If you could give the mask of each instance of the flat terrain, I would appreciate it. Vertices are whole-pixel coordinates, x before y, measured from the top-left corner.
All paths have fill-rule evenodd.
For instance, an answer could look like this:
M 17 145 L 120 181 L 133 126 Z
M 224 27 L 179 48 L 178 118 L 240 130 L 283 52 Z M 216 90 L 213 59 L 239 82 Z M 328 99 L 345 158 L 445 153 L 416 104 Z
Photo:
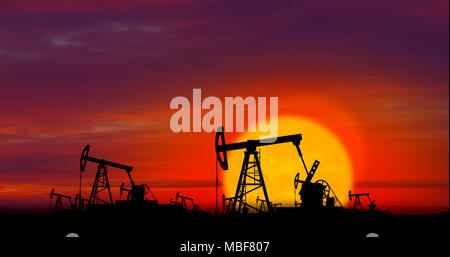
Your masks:
M 83 245 L 95 242 L 108 242 L 109 247 L 127 247 L 122 242 L 135 243 L 147 251 L 165 253 L 172 255 L 212 256 L 205 252 L 185 252 L 179 251 L 183 243 L 213 243 L 222 249 L 217 248 L 211 255 L 218 256 L 240 255 L 245 256 L 265 256 L 297 252 L 312 245 L 322 245 L 321 251 L 336 247 L 350 248 L 354 245 L 378 245 L 413 248 L 416 242 L 421 244 L 448 241 L 448 223 L 449 213 L 430 215 L 399 216 L 379 213 L 374 215 L 365 213 L 343 212 L 305 212 L 288 209 L 273 215 L 213 216 L 203 213 L 181 212 L 162 212 L 157 214 L 149 212 L 111 212 L 105 211 L 79 215 L 0 215 L 0 224 L 2 228 L 2 237 L 9 240 L 57 242 L 80 245 L 77 241 L 81 241 Z M 266 252 L 224 252 L 224 242 L 271 242 Z M 80 237 L 75 240 L 64 236 L 72 232 L 77 233 Z M 381 238 L 366 238 L 367 233 L 377 233 Z

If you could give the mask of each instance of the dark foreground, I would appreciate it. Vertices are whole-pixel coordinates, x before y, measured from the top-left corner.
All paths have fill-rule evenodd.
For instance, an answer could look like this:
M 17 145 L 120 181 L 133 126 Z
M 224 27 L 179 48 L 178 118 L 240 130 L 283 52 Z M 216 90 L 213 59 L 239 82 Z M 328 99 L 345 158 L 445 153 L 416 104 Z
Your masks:
M 0 224 L 2 228 L 2 238 L 8 241 L 59 243 L 74 249 L 89 245 L 98 249 L 111 249 L 144 250 L 148 257 L 157 252 L 157 256 L 273 256 L 295 256 L 291 253 L 298 253 L 313 247 L 316 252 L 332 251 L 336 248 L 352 250 L 357 246 L 368 247 L 367 250 L 383 247 L 413 250 L 417 247 L 432 245 L 445 245 L 449 242 L 448 227 L 449 213 L 414 216 L 397 216 L 380 213 L 375 214 L 346 211 L 308 212 L 290 209 L 286 209 L 274 215 L 214 216 L 204 213 L 182 212 L 162 212 L 158 213 L 138 212 L 117 212 L 101 211 L 89 214 L 37 215 L 0 215 Z M 66 238 L 67 233 L 77 233 L 80 238 Z M 380 238 L 366 238 L 369 233 L 377 233 Z M 215 246 L 210 252 L 206 249 L 206 244 Z

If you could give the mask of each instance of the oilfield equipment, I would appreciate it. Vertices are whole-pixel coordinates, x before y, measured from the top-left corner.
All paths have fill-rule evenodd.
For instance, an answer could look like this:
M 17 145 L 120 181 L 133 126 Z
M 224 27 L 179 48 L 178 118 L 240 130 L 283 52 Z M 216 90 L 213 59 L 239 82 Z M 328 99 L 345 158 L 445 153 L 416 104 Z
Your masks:
M 179 192 L 178 193 L 177 191 L 175 200 L 170 199 L 170 204 L 177 205 L 179 205 L 186 209 L 188 209 L 188 205 L 187 202 L 190 202 L 192 206 L 193 210 L 197 210 L 198 209 L 198 205 L 194 203 L 194 198 L 189 197 L 181 195 Z
M 107 210 L 114 212 L 115 209 L 121 211 L 128 210 L 132 213 L 138 210 L 143 211 L 153 210 L 157 212 L 165 211 L 168 205 L 159 205 L 155 196 L 147 184 L 136 184 L 131 175 L 133 167 L 126 165 L 90 156 L 89 155 L 90 145 L 86 145 L 81 153 L 80 162 L 80 188 L 74 199 L 74 204 L 72 204 L 72 198 L 68 196 L 57 194 L 52 189 L 50 203 L 52 206 L 52 199 L 55 195 L 57 198 L 53 212 L 68 209 L 63 207 L 63 198 L 70 202 L 70 209 L 72 212 L 79 211 L 96 212 L 98 213 Z M 130 181 L 131 186 L 127 188 L 125 182 L 122 182 L 119 189 L 120 196 L 126 193 L 126 200 L 119 200 L 113 201 L 108 175 L 108 167 L 120 169 L 125 171 Z M 98 164 L 97 171 L 92 187 L 89 199 L 81 198 L 82 184 L 82 175 L 85 171 L 87 162 L 92 162 Z M 192 200 L 193 209 L 197 209 L 197 205 L 193 203 L 193 199 L 188 197 L 182 196 L 177 193 L 177 199 L 179 199 L 183 206 L 186 206 L 186 201 Z M 103 192 L 104 199 L 99 196 Z M 147 197 L 150 193 L 151 197 Z
M 259 198 L 259 194 L 256 199 L 256 203 L 258 206 L 258 202 L 260 203 L 259 208 L 259 212 L 267 212 L 267 206 L 269 205 L 272 206 L 273 209 L 275 209 L 282 205 L 281 203 L 275 203 L 269 202 L 271 203 L 267 204 L 265 200 Z
M 121 197 L 125 191 L 126 193 L 127 191 L 127 200 L 131 200 L 131 193 L 129 193 L 133 190 L 126 188 L 125 189 L 125 184 L 123 181 L 120 186 L 119 192 Z
M 271 203 L 271 206 L 275 209 L 276 209 L 281 206 L 282 206 L 282 203 Z
M 89 199 L 81 198 L 79 194 L 76 194 L 75 199 L 74 197 L 75 205 L 78 206 L 78 210 L 85 210 L 85 209 L 87 205 L 86 203 L 90 202 L 89 201 Z
M 127 199 L 125 200 L 132 201 L 141 201 L 145 200 L 145 196 L 150 192 L 153 198 L 153 200 L 157 200 L 156 199 L 154 195 L 151 191 L 149 186 L 147 184 L 135 185 L 134 188 L 125 188 L 125 181 L 121 183 L 119 191 L 121 197 L 125 191 L 126 193 L 127 191 Z
M 64 198 L 67 202 L 68 200 L 69 208 L 73 208 L 71 197 L 66 195 L 55 193 L 55 189 L 54 188 L 51 190 L 50 197 L 50 201 L 54 198 L 52 197 L 56 197 L 55 205 L 54 205 L 53 209 L 53 213 L 57 213 L 59 211 L 67 210 L 67 208 L 64 208 L 63 201 Z
M 353 209 L 357 210 L 359 205 L 359 209 L 362 210 L 363 208 L 361 202 L 361 197 L 367 197 L 369 201 L 369 205 L 368 206 L 369 210 L 375 210 L 375 200 L 372 201 L 372 200 L 369 193 L 366 193 L 352 194 L 351 189 L 349 192 L 349 200 L 352 201 L 352 198 L 355 198 L 354 202 Z
M 309 172 L 306 170 L 307 175 L 305 180 L 300 180 L 300 173 L 297 173 L 294 179 L 294 190 L 297 190 L 299 184 L 302 184 L 299 194 L 301 198 L 301 207 L 308 208 L 319 208 L 325 206 L 329 208 L 334 207 L 336 202 L 342 207 L 342 205 L 338 198 L 328 183 L 324 180 L 318 180 L 314 182 L 311 182 L 313 177 L 316 172 L 320 162 L 316 160 L 313 165 Z M 297 207 L 297 203 L 295 200 L 295 206 Z
M 222 198 L 222 214 L 229 214 L 231 213 L 231 209 L 234 198 L 235 197 L 228 197 L 227 199 L 223 193 Z
M 259 212 L 263 212 L 268 211 L 267 208 L 268 210 L 267 206 L 271 205 L 271 202 L 267 203 L 266 200 L 260 199 L 259 198 L 259 194 L 256 199 L 256 204 L 257 206 L 260 201 L 260 203 Z
M 86 145 L 82 152 L 80 159 L 80 170 L 82 173 L 85 169 L 87 161 L 92 162 L 98 164 L 96 176 L 94 182 L 90 196 L 89 201 L 89 207 L 97 203 L 109 204 L 113 204 L 113 200 L 111 192 L 110 185 L 107 172 L 107 167 L 111 167 L 119 169 L 124 170 L 130 179 L 131 187 L 129 191 L 130 200 L 139 201 L 144 201 L 146 193 L 151 192 L 147 184 L 136 185 L 134 181 L 131 176 L 131 172 L 133 169 L 133 167 L 122 164 L 109 161 L 89 156 L 90 145 Z M 107 191 L 109 197 L 105 200 L 99 197 L 99 195 L 102 191 Z M 152 195 L 154 197 L 153 192 Z
M 242 213 L 244 207 L 249 207 L 257 212 L 258 208 L 247 203 L 246 196 L 250 193 L 260 188 L 261 188 L 264 194 L 263 198 L 261 200 L 267 204 L 267 208 L 269 212 L 273 211 L 273 207 L 269 199 L 260 164 L 260 157 L 256 147 L 260 147 L 284 143 L 292 143 L 296 148 L 307 174 L 309 174 L 301 151 L 299 145 L 303 135 L 298 134 L 258 140 L 250 140 L 243 142 L 234 143 L 230 144 L 226 144 L 224 134 L 223 127 L 219 127 L 216 133 L 215 142 L 216 158 L 223 170 L 228 170 L 227 152 L 241 149 L 245 149 L 243 162 L 235 195 L 228 203 L 231 204 L 230 208 L 230 213 Z M 313 167 L 314 170 L 311 176 L 311 179 L 318 165 L 318 160 Z
M 201 214 L 194 198 L 183 195 L 177 192 L 174 200 L 170 198 L 170 204 L 159 204 L 148 185 L 144 184 L 137 185 L 130 174 L 134 167 L 89 156 L 90 145 L 86 145 L 81 153 L 80 162 L 80 191 L 76 196 L 72 205 L 72 197 L 56 193 L 54 188 L 50 194 L 50 205 L 54 213 L 67 210 L 74 211 L 85 211 L 95 213 L 103 213 L 107 211 L 117 210 L 120 215 L 127 213 L 133 214 L 150 211 L 161 214 L 178 214 L 191 208 L 197 214 Z M 295 206 L 308 209 L 315 209 L 323 207 L 335 207 L 336 203 L 342 207 L 341 203 L 331 187 L 325 180 L 319 180 L 312 182 L 314 176 L 321 162 L 316 160 L 309 171 L 308 170 L 299 146 L 302 139 L 302 134 L 296 134 L 260 140 L 250 140 L 226 145 L 223 128 L 219 127 L 215 136 L 215 148 L 217 162 L 223 170 L 228 170 L 227 152 L 241 149 L 245 150 L 239 178 L 234 196 L 230 197 L 222 196 L 222 215 L 245 214 L 249 212 L 262 214 L 277 211 L 277 213 L 285 213 L 290 210 L 300 210 L 300 208 L 281 207 L 281 203 L 274 203 L 270 201 L 263 175 L 261 168 L 261 160 L 260 147 L 292 142 L 296 149 L 306 173 L 306 178 L 302 181 L 298 172 L 294 179 L 295 197 L 297 192 L 297 188 L 301 185 L 299 192 L 302 204 L 297 204 L 297 197 L 294 198 Z M 111 167 L 125 171 L 130 181 L 130 187 L 126 187 L 126 183 L 122 182 L 119 189 L 120 196 L 126 195 L 126 200 L 113 201 L 107 170 Z M 85 170 L 87 162 L 97 163 L 97 171 L 91 191 L 89 199 L 81 198 L 81 175 Z M 353 209 L 362 208 L 360 197 L 366 197 L 370 200 L 369 209 L 373 210 L 375 206 L 368 193 L 362 194 L 353 194 L 349 191 L 349 198 L 355 200 Z M 248 204 L 247 195 L 253 193 L 262 192 L 263 194 L 256 194 L 256 203 Z M 149 200 L 145 198 L 150 192 L 154 200 Z M 107 193 L 105 200 L 100 197 L 101 192 Z M 56 200 L 53 207 L 52 200 L 55 196 Z M 255 198 L 250 198 L 253 202 Z M 218 185 L 216 177 L 216 186 Z

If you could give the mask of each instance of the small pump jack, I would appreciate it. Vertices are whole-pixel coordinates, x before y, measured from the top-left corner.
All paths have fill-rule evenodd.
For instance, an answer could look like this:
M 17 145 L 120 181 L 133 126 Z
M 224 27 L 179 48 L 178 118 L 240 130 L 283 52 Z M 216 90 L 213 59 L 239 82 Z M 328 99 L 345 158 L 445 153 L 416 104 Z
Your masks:
M 223 193 L 222 198 L 222 214 L 230 214 L 231 210 L 231 207 L 233 204 L 234 197 L 228 197 L 227 199 Z
M 353 197 L 355 198 L 354 203 L 353 209 L 357 210 L 359 205 L 359 209 L 363 209 L 361 202 L 360 197 L 367 197 L 370 203 L 369 203 L 368 207 L 371 211 L 375 210 L 376 205 L 375 204 L 375 200 L 372 201 L 370 197 L 370 194 L 368 193 L 352 194 L 350 189 L 349 194 L 349 199 L 351 202 Z
M 55 193 L 55 189 L 53 188 L 51 191 L 50 195 L 50 199 L 54 199 L 52 198 L 56 196 L 56 199 L 55 204 L 53 208 L 53 213 L 56 213 L 65 209 L 63 205 L 63 199 L 67 199 L 69 203 L 70 208 L 72 209 L 73 205 L 72 204 L 71 197 L 66 195 Z
M 89 199 L 81 198 L 79 194 L 76 194 L 75 199 L 74 197 L 75 205 L 78 206 L 78 210 L 80 211 L 85 209 L 86 207 L 86 203 L 90 202 L 89 201 Z
M 195 204 L 193 198 L 181 195 L 179 192 L 178 193 L 177 191 L 175 200 L 170 199 L 170 203 L 175 205 L 179 205 L 183 207 L 185 209 L 187 209 L 188 205 L 187 206 L 187 201 L 190 201 L 192 205 L 194 211 L 197 210 L 198 210 L 198 205 Z

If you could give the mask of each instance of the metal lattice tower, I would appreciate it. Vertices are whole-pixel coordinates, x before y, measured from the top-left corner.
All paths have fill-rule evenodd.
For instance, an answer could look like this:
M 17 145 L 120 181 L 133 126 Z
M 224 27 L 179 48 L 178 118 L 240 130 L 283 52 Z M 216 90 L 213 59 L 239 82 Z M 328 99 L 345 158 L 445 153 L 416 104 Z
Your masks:
M 100 164 L 98 167 L 97 173 L 95 179 L 92 189 L 89 201 L 89 205 L 93 205 L 97 202 L 100 202 L 106 204 L 113 204 L 112 194 L 111 193 L 110 186 L 107 174 L 107 167 L 104 165 Z M 104 200 L 100 198 L 99 194 L 103 191 L 105 191 L 106 189 L 109 197 L 109 199 L 108 200 Z
M 247 194 L 248 194 L 260 188 L 262 188 L 264 195 L 264 200 L 268 203 L 270 203 L 264 180 L 261 169 L 260 160 L 260 153 L 255 149 L 251 150 L 245 151 L 243 164 L 240 175 L 236 192 L 231 210 L 233 212 L 239 213 L 244 212 L 244 208 L 251 208 L 254 210 L 258 211 L 258 208 L 247 203 Z M 270 204 L 268 204 L 268 211 L 272 210 Z

